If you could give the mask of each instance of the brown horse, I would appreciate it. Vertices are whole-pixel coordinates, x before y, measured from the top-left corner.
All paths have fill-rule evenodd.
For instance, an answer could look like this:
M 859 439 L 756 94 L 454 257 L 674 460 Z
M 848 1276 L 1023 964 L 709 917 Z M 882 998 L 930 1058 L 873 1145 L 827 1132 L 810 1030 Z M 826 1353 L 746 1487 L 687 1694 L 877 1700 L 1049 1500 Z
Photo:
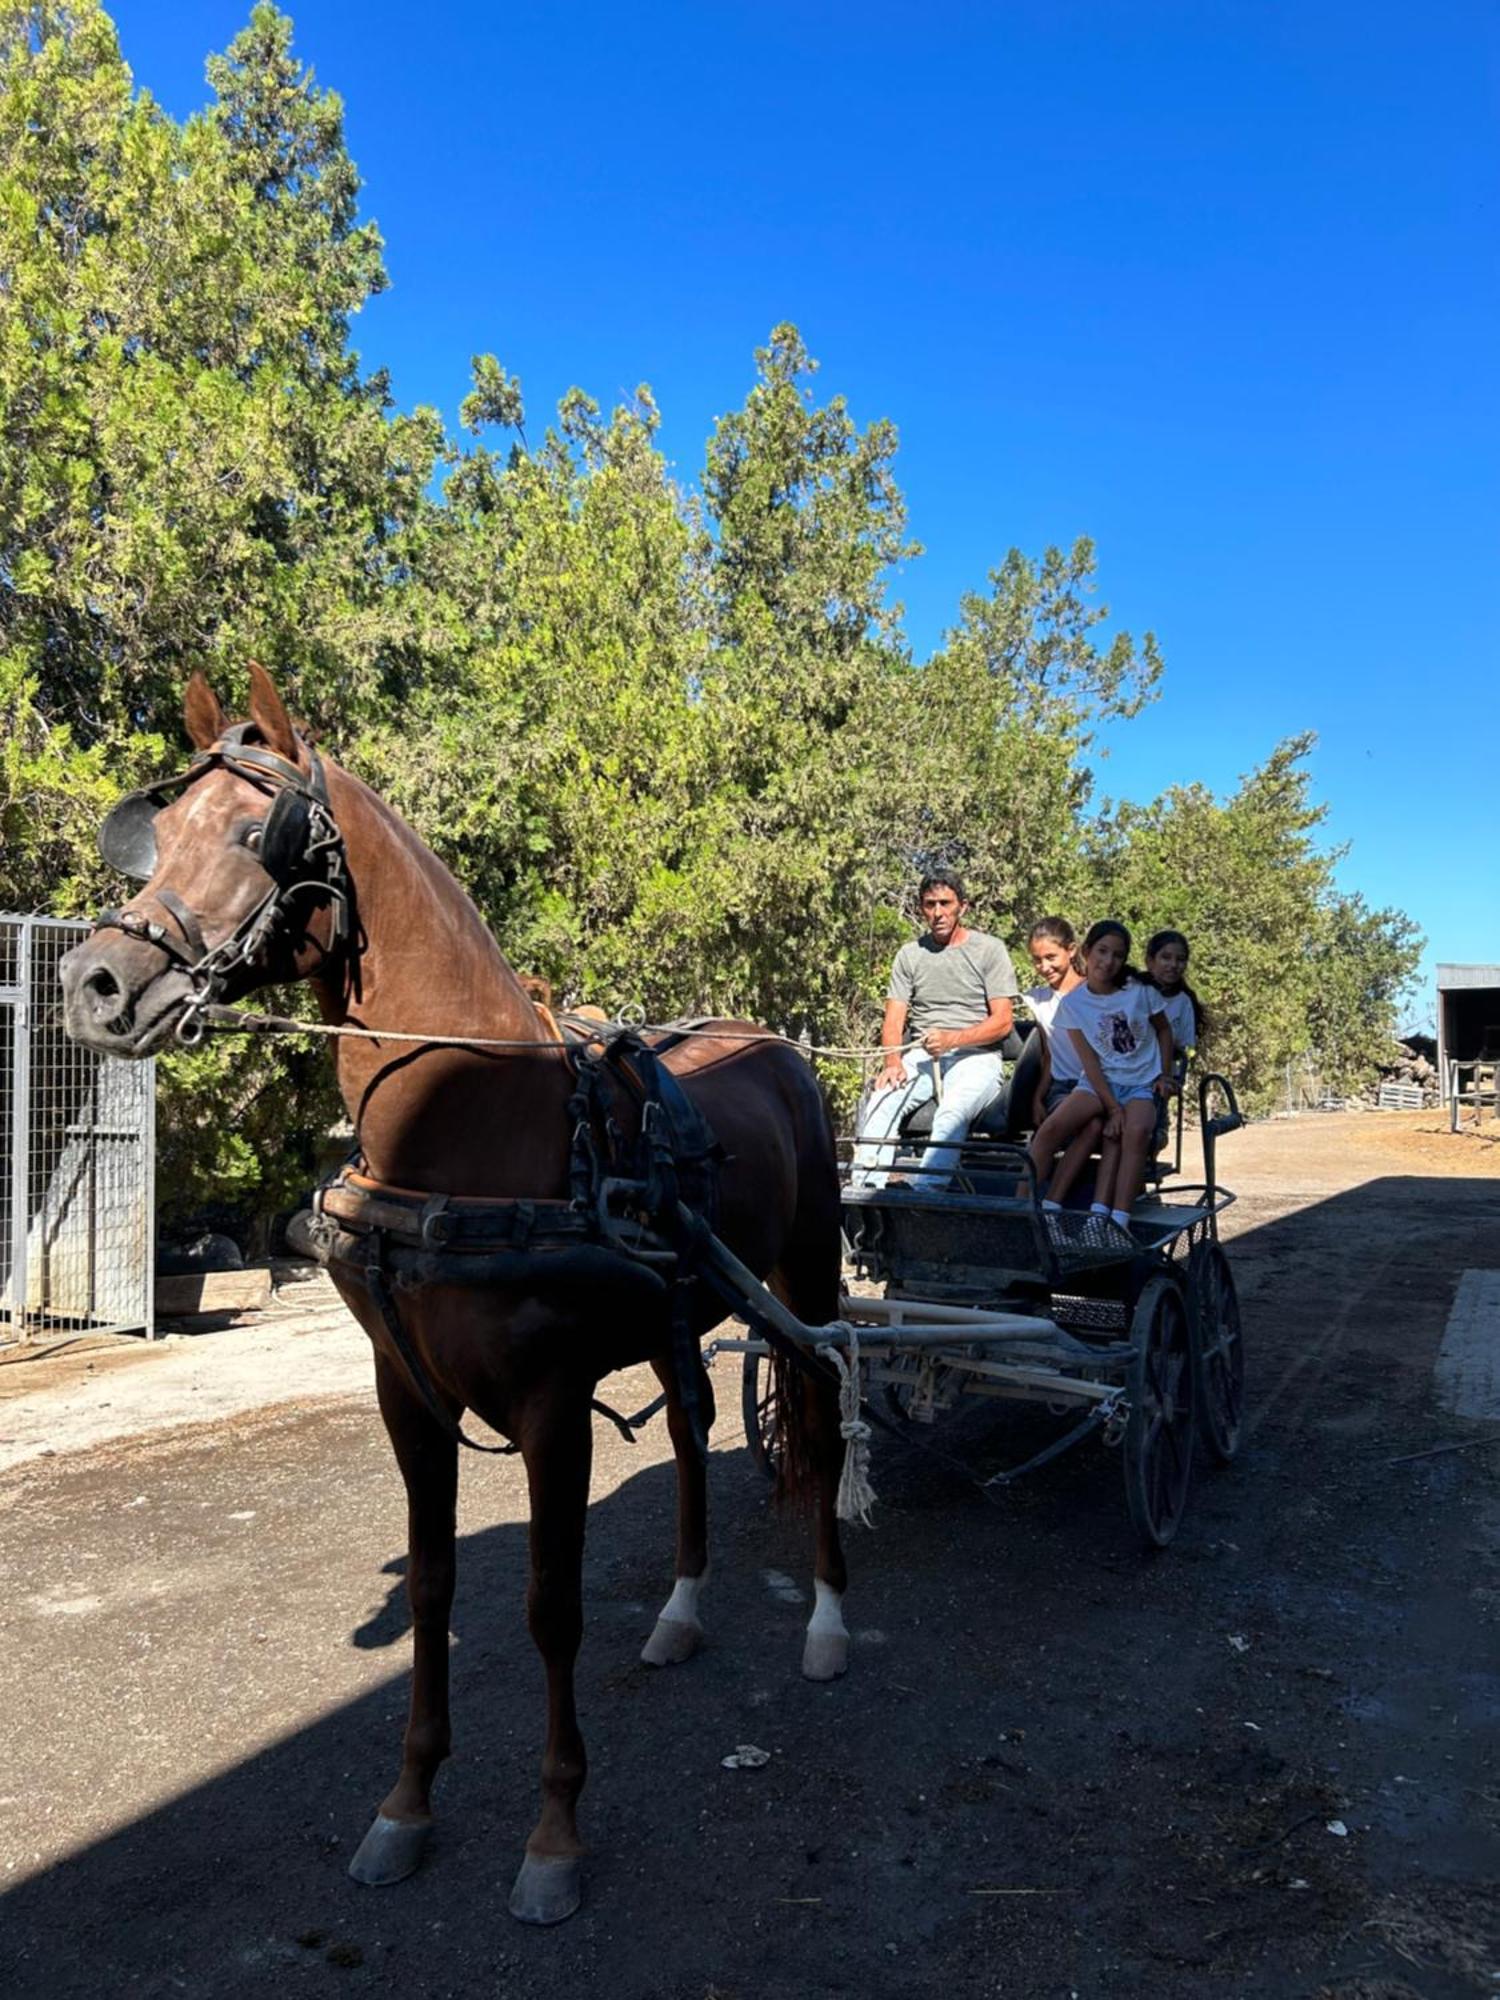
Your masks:
M 205 998 L 232 999 L 274 979 L 309 979 L 326 1022 L 396 1033 L 509 1042 L 509 1049 L 337 1039 L 337 1076 L 371 1181 L 431 1195 L 567 1202 L 574 1065 L 552 1039 L 465 892 L 408 827 L 360 781 L 309 751 L 266 673 L 252 667 L 250 721 L 231 728 L 201 675 L 186 689 L 185 724 L 199 755 L 186 775 L 130 803 L 115 845 L 147 886 L 62 962 L 68 1032 L 100 1052 L 139 1057 L 161 1046 Z M 581 1630 L 581 1561 L 591 1462 L 591 1398 L 606 1373 L 647 1359 L 663 1385 L 678 1477 L 676 1583 L 641 1657 L 656 1666 L 687 1660 L 701 1641 L 700 1597 L 708 1573 L 705 1473 L 686 1402 L 713 1409 L 695 1338 L 724 1312 L 693 1289 L 693 1383 L 679 1383 L 661 1288 L 551 1288 L 535 1280 L 435 1281 L 399 1290 L 399 1323 L 426 1379 L 426 1395 L 358 1261 L 333 1263 L 335 1282 L 373 1343 L 377 1397 L 407 1489 L 414 1672 L 400 1771 L 350 1869 L 363 1882 L 395 1882 L 416 1868 L 431 1824 L 432 1779 L 449 1750 L 448 1631 L 455 1572 L 456 1418 L 470 1409 L 521 1450 L 531 1498 L 529 1626 L 547 1668 L 548 1710 L 540 1808 L 511 1897 L 516 1917 L 555 1923 L 579 1905 L 581 1847 L 574 1814 L 587 1769 L 572 1684 Z M 716 1234 L 807 1323 L 826 1324 L 839 1310 L 839 1201 L 832 1133 L 817 1082 L 791 1048 L 724 1022 L 688 1037 L 664 1058 L 723 1145 Z M 849 1643 L 840 1607 L 846 1576 L 834 1512 L 842 1452 L 836 1397 L 821 1380 L 796 1375 L 786 1409 L 788 1463 L 802 1466 L 816 1513 L 815 1607 L 808 1629 L 802 1671 L 824 1680 L 845 1670 Z

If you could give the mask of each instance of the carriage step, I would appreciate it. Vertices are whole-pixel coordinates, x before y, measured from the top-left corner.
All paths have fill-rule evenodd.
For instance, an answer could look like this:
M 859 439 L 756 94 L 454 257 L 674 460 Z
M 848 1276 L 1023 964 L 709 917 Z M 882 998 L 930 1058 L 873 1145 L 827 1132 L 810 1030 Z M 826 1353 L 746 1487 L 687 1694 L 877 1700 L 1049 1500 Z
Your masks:
M 1054 1295 L 1051 1304 L 1051 1315 L 1056 1322 L 1070 1330 L 1118 1333 L 1126 1328 L 1128 1317 L 1123 1301 L 1082 1296 Z

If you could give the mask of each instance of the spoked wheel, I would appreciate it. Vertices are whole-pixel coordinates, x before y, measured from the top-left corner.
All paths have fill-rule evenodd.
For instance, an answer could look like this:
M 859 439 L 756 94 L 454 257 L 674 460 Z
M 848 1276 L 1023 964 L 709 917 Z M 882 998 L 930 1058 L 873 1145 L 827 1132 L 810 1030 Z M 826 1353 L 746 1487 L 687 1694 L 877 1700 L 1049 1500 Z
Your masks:
M 776 1442 L 777 1422 L 777 1396 L 770 1356 L 748 1353 L 743 1357 L 742 1378 L 742 1414 L 746 1440 L 753 1462 L 768 1480 L 775 1480 L 779 1468 L 779 1453 Z
M 1193 1347 L 1187 1310 L 1178 1280 L 1164 1272 L 1151 1276 L 1140 1296 L 1132 1319 L 1131 1337 L 1134 1350 L 1127 1374 L 1128 1420 L 1123 1446 L 1127 1504 L 1133 1524 L 1146 1547 L 1162 1548 L 1173 1538 L 1185 1511 L 1191 1475 L 1194 1438 L 1194 1386 Z
M 1224 1251 L 1216 1241 L 1204 1240 L 1192 1249 L 1188 1267 L 1188 1300 L 1191 1323 L 1199 1435 L 1213 1460 L 1226 1465 L 1238 1454 L 1242 1438 L 1245 1403 L 1244 1352 L 1239 1306 L 1232 1271 Z

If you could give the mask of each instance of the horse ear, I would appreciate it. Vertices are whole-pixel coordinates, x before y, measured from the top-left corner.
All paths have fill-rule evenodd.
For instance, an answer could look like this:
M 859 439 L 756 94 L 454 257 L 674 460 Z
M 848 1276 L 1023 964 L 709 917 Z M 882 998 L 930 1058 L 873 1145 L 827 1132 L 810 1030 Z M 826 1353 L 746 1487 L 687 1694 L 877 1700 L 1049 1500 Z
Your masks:
M 195 748 L 202 750 L 209 748 L 223 733 L 225 718 L 217 698 L 200 671 L 194 671 L 184 694 L 184 719 L 188 735 Z
M 250 688 L 250 718 L 257 726 L 267 747 L 290 763 L 298 762 L 299 752 L 296 735 L 286 709 L 269 675 L 258 663 L 252 661 L 249 666 Z

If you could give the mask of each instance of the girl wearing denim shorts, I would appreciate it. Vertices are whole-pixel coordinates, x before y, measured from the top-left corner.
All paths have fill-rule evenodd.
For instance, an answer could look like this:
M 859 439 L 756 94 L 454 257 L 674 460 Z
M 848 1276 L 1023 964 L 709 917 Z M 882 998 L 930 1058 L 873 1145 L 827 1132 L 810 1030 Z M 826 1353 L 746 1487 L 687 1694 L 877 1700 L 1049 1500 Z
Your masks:
M 1084 939 L 1084 980 L 1060 1001 L 1054 1019 L 1054 1036 L 1069 1035 L 1082 1072 L 1072 1092 L 1048 1117 L 1033 1141 L 1032 1153 L 1040 1176 L 1060 1149 L 1068 1149 L 1048 1191 L 1047 1208 L 1059 1207 L 1081 1163 L 1074 1164 L 1070 1142 L 1092 1121 L 1102 1116 L 1101 1151 L 1092 1212 L 1128 1228 L 1131 1208 L 1142 1187 L 1159 1100 L 1171 1091 L 1172 1036 L 1158 991 L 1140 980 L 1129 964 L 1130 934 L 1123 925 L 1108 919 L 1093 926 Z

